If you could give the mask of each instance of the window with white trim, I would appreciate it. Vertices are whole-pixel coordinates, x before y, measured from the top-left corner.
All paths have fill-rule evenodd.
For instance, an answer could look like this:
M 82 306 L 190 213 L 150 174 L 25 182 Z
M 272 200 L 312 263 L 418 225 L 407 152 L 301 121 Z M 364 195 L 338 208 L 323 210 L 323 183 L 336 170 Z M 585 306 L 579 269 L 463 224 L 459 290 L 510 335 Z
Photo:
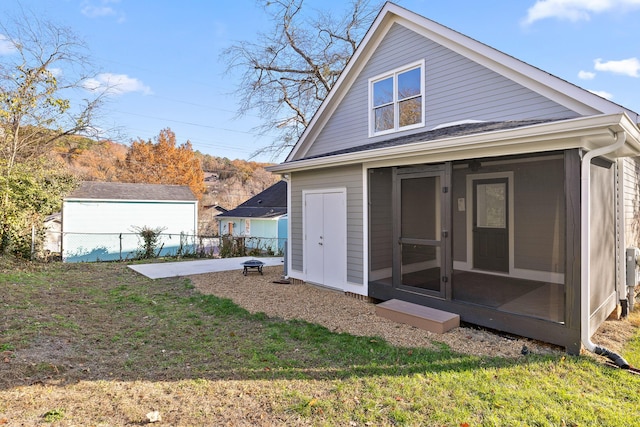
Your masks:
M 370 118 L 369 132 L 370 136 L 375 136 L 402 130 L 420 127 L 424 125 L 424 61 L 420 61 L 369 80 Z

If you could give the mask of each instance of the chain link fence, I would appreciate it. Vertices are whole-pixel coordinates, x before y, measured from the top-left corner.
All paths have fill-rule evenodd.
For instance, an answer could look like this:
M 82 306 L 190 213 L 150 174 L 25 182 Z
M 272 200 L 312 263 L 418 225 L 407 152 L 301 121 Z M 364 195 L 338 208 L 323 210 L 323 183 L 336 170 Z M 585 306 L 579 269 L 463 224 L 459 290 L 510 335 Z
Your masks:
M 39 244 L 34 243 L 33 258 L 37 259 L 58 260 L 69 262 L 125 261 L 146 258 L 161 258 L 165 257 L 182 258 L 211 258 L 253 256 L 283 256 L 286 239 L 278 238 L 238 236 L 215 236 L 159 233 L 151 248 L 139 233 L 74 233 L 49 231 L 43 243 Z

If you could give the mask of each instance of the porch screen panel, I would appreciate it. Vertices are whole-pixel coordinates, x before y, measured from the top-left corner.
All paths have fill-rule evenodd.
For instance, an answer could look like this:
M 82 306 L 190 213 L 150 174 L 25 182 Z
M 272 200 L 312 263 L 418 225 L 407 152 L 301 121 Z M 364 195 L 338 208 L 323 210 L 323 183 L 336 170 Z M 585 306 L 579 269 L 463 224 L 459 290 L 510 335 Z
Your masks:
M 505 188 L 507 201 L 511 196 L 514 202 L 504 205 L 501 185 L 478 183 L 478 212 L 469 213 L 469 202 L 463 210 L 454 205 L 454 213 L 458 218 L 454 225 L 454 236 L 461 236 L 466 225 L 463 221 L 468 215 L 484 228 L 494 229 L 506 226 L 513 235 L 513 267 L 511 271 L 498 274 L 480 269 L 464 268 L 455 271 L 452 280 L 452 299 L 458 301 L 486 307 L 501 312 L 539 319 L 559 324 L 565 323 L 565 287 L 563 280 L 565 257 L 565 226 L 564 159 L 557 154 L 546 157 L 521 158 L 516 161 L 483 161 L 479 172 L 461 168 L 455 171 L 454 185 L 465 185 L 464 177 L 470 175 L 476 180 L 489 180 L 512 173 L 513 177 Z M 454 201 L 467 195 L 464 188 L 453 188 Z M 454 244 L 461 244 L 465 250 L 474 237 L 465 235 L 465 239 L 456 240 Z M 513 206 L 513 216 L 507 214 Z M 473 200 L 467 196 L 466 201 Z
M 440 283 L 441 269 L 439 264 L 440 256 L 440 247 L 432 246 L 409 244 L 402 244 L 402 285 L 438 292 L 440 291 Z
M 616 214 L 615 209 L 616 205 L 615 194 L 615 167 L 605 168 L 591 164 L 590 172 L 591 178 L 591 197 L 590 201 L 591 217 L 590 227 L 592 243 L 590 249 L 589 259 L 591 273 L 590 314 L 593 314 L 615 294 L 616 268 L 616 237 L 614 232 L 615 228 Z M 607 315 L 614 309 L 610 307 Z
M 438 183 L 439 179 L 435 177 L 406 179 L 402 183 L 402 204 L 401 229 L 402 237 L 407 238 L 435 240 L 439 239 L 439 230 L 436 226 L 438 218 L 439 206 L 436 206 L 436 188 L 439 187 Z
M 565 217 L 564 164 L 562 158 L 542 160 L 514 165 L 514 178 L 515 182 L 514 201 L 514 268 L 547 272 L 562 274 L 565 272 Z
M 370 256 L 369 262 L 370 278 L 373 280 L 384 281 L 390 285 L 391 281 L 391 271 L 393 258 L 392 209 L 392 168 L 370 169 L 369 176 L 369 219 L 370 237 L 369 242 L 370 248 L 369 252 Z

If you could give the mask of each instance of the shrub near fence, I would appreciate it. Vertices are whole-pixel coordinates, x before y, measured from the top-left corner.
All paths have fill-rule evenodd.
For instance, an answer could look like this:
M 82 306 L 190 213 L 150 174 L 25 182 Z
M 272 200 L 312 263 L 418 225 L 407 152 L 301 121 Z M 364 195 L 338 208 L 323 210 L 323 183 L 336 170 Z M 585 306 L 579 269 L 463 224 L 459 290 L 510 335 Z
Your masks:
M 282 256 L 286 239 L 233 236 L 208 236 L 204 235 L 159 233 L 152 249 L 138 233 L 60 233 L 61 248 L 56 248 L 50 245 L 46 247 L 45 254 L 34 254 L 34 258 L 49 258 L 49 254 L 61 253 L 61 257 L 64 262 L 84 262 L 121 261 L 154 257 L 218 258 L 225 257 L 252 256 Z
M 221 237 L 220 257 L 262 256 L 283 256 L 286 239 L 270 238 L 233 236 L 227 235 Z

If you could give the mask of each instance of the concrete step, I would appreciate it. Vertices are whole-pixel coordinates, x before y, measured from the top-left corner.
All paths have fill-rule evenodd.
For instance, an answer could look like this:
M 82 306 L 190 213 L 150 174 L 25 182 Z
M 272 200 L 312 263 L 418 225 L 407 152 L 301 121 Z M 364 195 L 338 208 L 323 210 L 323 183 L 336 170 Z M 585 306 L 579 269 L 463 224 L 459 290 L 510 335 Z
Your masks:
M 376 305 L 376 314 L 380 316 L 396 322 L 403 323 L 432 332 L 439 333 L 444 333 L 459 326 L 460 322 L 459 315 L 428 307 L 396 299 L 392 299 Z

